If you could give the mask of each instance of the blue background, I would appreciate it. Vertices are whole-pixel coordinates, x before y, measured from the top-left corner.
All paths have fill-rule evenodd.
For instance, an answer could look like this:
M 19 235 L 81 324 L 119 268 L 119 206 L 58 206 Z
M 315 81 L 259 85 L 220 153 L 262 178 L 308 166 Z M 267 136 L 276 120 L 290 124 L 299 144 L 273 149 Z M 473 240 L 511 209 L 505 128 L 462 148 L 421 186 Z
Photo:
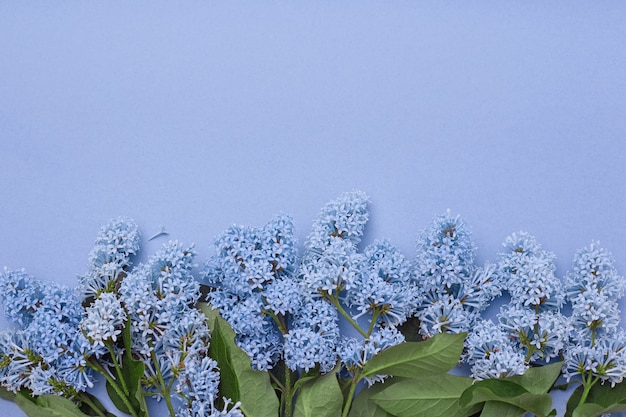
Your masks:
M 144 234 L 142 260 L 167 239 L 146 240 L 164 224 L 173 239 L 196 243 L 201 264 L 212 252 L 211 240 L 233 223 L 261 225 L 279 211 L 293 215 L 302 243 L 319 208 L 342 192 L 360 188 L 371 197 L 371 218 L 364 243 L 386 236 L 412 259 L 417 233 L 448 208 L 471 224 L 480 262 L 495 260 L 504 238 L 514 231 L 526 230 L 557 255 L 558 276 L 566 274 L 575 251 L 597 239 L 615 255 L 619 271 L 626 273 L 626 224 L 622 210 L 626 201 L 626 2 L 418 2 L 312 2 L 308 4 L 281 2 L 182 2 L 176 5 L 159 2 L 60 2 L 0 2 L 0 267 L 22 268 L 39 278 L 73 285 L 86 267 L 87 256 L 100 226 L 119 214 L 135 218 Z M 3 402 L 10 415 L 20 415 L 16 408 Z

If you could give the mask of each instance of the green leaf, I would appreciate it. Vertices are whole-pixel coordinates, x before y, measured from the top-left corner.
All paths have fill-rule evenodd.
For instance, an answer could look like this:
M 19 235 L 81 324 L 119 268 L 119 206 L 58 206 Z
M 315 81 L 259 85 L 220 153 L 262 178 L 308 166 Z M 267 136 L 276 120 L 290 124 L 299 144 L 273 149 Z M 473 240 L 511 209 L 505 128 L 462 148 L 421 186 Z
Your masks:
M 133 407 L 139 416 L 148 416 L 147 407 L 143 393 L 143 389 L 141 384 L 141 380 L 145 371 L 145 365 L 143 361 L 135 360 L 132 356 L 132 344 L 131 323 L 129 318 L 126 323 L 124 328 L 123 337 L 125 348 L 122 360 L 122 375 L 126 382 L 126 385 L 129 391 L 129 399 Z
M 343 403 L 343 396 L 335 372 L 329 372 L 303 384 L 296 399 L 294 413 L 294 417 L 335 417 L 341 415 Z
M 584 392 L 584 388 L 581 384 L 581 386 L 577 387 L 567 401 L 566 410 L 564 417 L 572 417 L 573 412 L 576 407 L 577 407 L 580 400 L 582 396 L 583 390 Z
M 217 311 L 212 309 L 210 305 L 200 302 L 197 307 L 207 316 L 207 324 L 211 332 L 211 343 L 209 355 L 217 362 L 220 369 L 220 394 L 236 402 L 241 402 L 240 410 L 248 417 L 277 417 L 279 408 L 279 402 L 270 380 L 269 373 L 251 369 L 250 360 L 247 354 L 235 344 L 235 333 L 225 320 L 220 317 Z
M 0 398 L 11 401 L 15 401 L 15 398 L 16 394 L 11 391 L 7 390 L 4 386 L 0 385 Z
M 350 390 L 351 392 L 352 382 L 351 378 L 339 378 L 338 380 L 343 397 L 344 405 L 347 401 L 347 399 L 350 394 L 351 396 Z
M 293 385 L 293 388 L 292 386 L 293 391 L 297 391 L 302 386 L 306 383 L 307 383 L 314 380 L 320 376 L 318 375 L 302 375 L 304 376 L 299 377 Z M 297 378 L 297 373 L 296 376 Z
M 381 383 L 377 383 L 370 387 L 363 388 L 353 401 L 351 409 L 348 417 L 394 417 L 387 412 L 373 401 L 372 397 L 402 379 L 398 378 L 393 378 Z
M 596 403 L 585 403 L 574 409 L 572 416 L 575 417 L 595 417 L 603 415 L 603 414 L 621 411 L 626 411 L 626 404 L 621 404 L 617 403 L 610 406 L 605 407 L 600 405 Z
M 127 414 L 131 414 L 129 409 L 123 400 L 118 394 L 111 384 L 107 380 L 106 385 L 106 390 L 108 394 L 110 399 L 116 408 L 120 411 Z
M 585 403 L 573 409 L 572 417 L 593 417 L 608 413 L 626 410 L 626 383 L 620 383 L 612 387 L 608 384 L 596 384 L 591 389 Z M 580 398 L 579 395 L 575 405 L 577 405 Z
M 107 411 L 107 410 L 97 397 L 92 394 L 88 392 L 81 392 L 79 398 L 81 402 L 80 407 L 81 411 L 90 416 L 99 416 L 98 411 L 103 414 L 107 417 L 116 417 L 115 415 Z M 85 399 L 89 400 L 91 403 L 86 403 Z
M 459 334 L 438 334 L 423 342 L 406 342 L 389 348 L 374 356 L 364 367 L 362 373 L 363 377 L 381 374 L 404 377 L 426 377 L 440 374 L 444 374 L 457 365 L 462 351 L 466 333 Z
M 492 401 L 486 401 L 479 417 L 522 417 L 526 414 L 526 410 L 520 408 L 513 405 L 500 402 Z
M 25 393 L 21 393 L 15 396 L 15 402 L 26 415 L 30 417 L 90 417 L 82 412 L 81 412 L 78 406 L 68 399 L 55 395 L 43 395 L 35 398 L 31 398 Z
M 489 379 L 477 382 L 464 392 L 460 399 L 460 404 L 465 407 L 471 406 L 488 401 L 496 401 L 510 404 L 531 412 L 538 416 L 546 416 L 552 411 L 552 398 L 547 394 L 535 394 L 531 393 L 519 384 L 503 379 Z
M 142 387 L 141 382 L 145 369 L 145 364 L 141 361 L 133 359 L 131 345 L 131 327 L 129 318 L 125 324 L 122 335 L 124 347 L 124 352 L 120 366 L 121 370 L 121 378 L 124 384 L 118 379 L 117 386 L 119 390 L 123 390 L 123 384 L 126 387 L 125 398 L 136 415 L 140 417 L 148 417 L 148 414 Z M 127 414 L 133 414 L 128 405 L 112 385 L 107 379 L 106 388 L 109 397 L 117 409 Z
M 520 385 L 532 394 L 545 394 L 552 388 L 554 383 L 560 375 L 563 362 L 557 362 L 552 364 L 528 369 L 523 375 L 507 377 L 503 380 L 514 382 Z M 487 401 L 484 405 L 481 417 L 520 417 L 526 414 L 526 410 L 515 405 L 494 401 Z
M 129 400 L 133 408 L 139 416 L 148 416 L 147 409 L 143 395 L 143 391 L 141 383 L 141 379 L 144 374 L 145 365 L 142 361 L 134 360 L 129 350 L 127 350 L 128 354 L 124 354 L 122 361 L 122 375 L 126 382 L 129 393 Z
M 533 394 L 543 394 L 549 391 L 561 373 L 563 363 L 562 361 L 543 366 L 533 367 L 527 370 L 523 375 L 507 377 L 503 379 L 510 381 L 517 383 Z
M 549 365 L 531 368 L 526 371 L 523 375 L 503 378 L 503 380 L 513 382 L 518 384 L 532 394 L 544 394 L 549 391 L 560 374 L 562 366 L 562 362 L 558 362 Z M 497 401 L 486 401 L 482 410 L 481 417 L 520 417 L 526 414 L 526 410 L 517 406 Z
M 592 387 L 587 398 L 587 402 L 591 402 L 606 406 L 619 403 L 626 403 L 626 382 L 622 382 L 612 387 L 608 384 L 597 384 Z
M 468 416 L 473 412 L 461 407 L 458 400 L 463 392 L 473 384 L 471 378 L 445 374 L 435 376 L 401 380 L 371 397 L 376 404 L 394 416 L 403 417 L 431 417 L 435 416 L 458 417 Z

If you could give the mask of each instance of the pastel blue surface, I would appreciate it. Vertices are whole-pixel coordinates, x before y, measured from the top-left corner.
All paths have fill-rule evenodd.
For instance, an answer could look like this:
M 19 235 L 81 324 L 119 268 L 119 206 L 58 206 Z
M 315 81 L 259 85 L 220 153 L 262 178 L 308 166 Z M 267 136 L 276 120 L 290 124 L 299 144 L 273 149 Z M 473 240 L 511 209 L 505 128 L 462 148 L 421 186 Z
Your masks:
M 233 223 L 261 225 L 278 212 L 292 214 L 302 243 L 319 208 L 342 192 L 358 188 L 371 196 L 371 218 L 364 243 L 386 236 L 409 257 L 414 257 L 416 234 L 448 207 L 471 224 L 480 262 L 495 259 L 506 235 L 524 229 L 557 255 L 557 275 L 565 275 L 576 250 L 597 239 L 615 254 L 618 269 L 626 275 L 626 225 L 623 208 L 626 202 L 626 2 L 566 2 L 546 4 L 483 1 L 471 4 L 361 2 L 302 4 L 209 3 L 187 2 L 174 6 L 159 2 L 112 3 L 0 2 L 0 267 L 22 268 L 39 278 L 73 285 L 86 266 L 87 256 L 99 228 L 111 218 L 124 215 L 134 218 L 143 231 L 143 257 L 153 253 L 166 239 L 146 240 L 164 224 L 173 239 L 197 243 L 200 264 L 212 252 L 211 240 Z M 17 408 L 2 402 L 9 415 L 21 415 Z

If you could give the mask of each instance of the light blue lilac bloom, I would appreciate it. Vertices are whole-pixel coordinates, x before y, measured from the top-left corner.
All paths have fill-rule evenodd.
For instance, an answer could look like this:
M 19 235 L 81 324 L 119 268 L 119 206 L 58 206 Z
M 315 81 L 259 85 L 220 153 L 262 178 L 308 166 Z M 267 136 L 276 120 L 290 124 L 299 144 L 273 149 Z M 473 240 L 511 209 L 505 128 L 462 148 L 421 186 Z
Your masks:
M 13 271 L 5 268 L 4 272 L 0 277 L 0 292 L 3 296 L 3 311 L 5 316 L 19 325 L 23 327 L 28 325 L 32 319 L 34 313 L 43 301 L 44 297 L 44 290 L 39 281 L 30 276 L 24 269 Z
M 557 311 L 564 304 L 564 296 L 561 282 L 555 275 L 556 268 L 554 263 L 555 257 L 553 253 L 543 250 L 540 244 L 526 232 L 518 232 L 507 237 L 503 245 L 507 250 L 499 255 L 498 273 L 503 281 L 505 289 L 511 294 L 512 302 L 529 308 L 538 309 L 542 311 L 549 310 Z
M 513 342 L 524 354 L 526 364 L 542 362 L 546 363 L 559 356 L 568 341 L 571 321 L 564 316 L 560 310 L 565 300 L 562 282 L 555 275 L 555 255 L 543 249 L 534 237 L 525 232 L 520 232 L 509 235 L 503 244 L 507 251 L 499 254 L 498 267 L 497 271 L 511 297 L 510 304 L 502 307 L 498 316 L 499 324 Z
M 137 252 L 139 236 L 136 225 L 128 219 L 117 218 L 102 228 L 91 253 L 87 272 L 82 278 L 77 291 L 53 284 L 44 284 L 28 275 L 25 271 L 6 271 L 0 277 L 5 313 L 17 322 L 21 328 L 0 333 L 0 384 L 14 392 L 27 388 L 35 395 L 52 393 L 74 398 L 81 392 L 93 387 L 95 378 L 92 365 L 111 373 L 111 354 L 119 361 L 124 351 L 120 340 L 124 327 L 130 323 L 132 357 L 144 361 L 145 371 L 142 381 L 143 389 L 157 397 L 167 394 L 168 387 L 176 387 L 182 405 L 179 411 L 180 416 L 242 416 L 238 405 L 227 399 L 217 399 L 219 373 L 216 363 L 207 357 L 210 336 L 204 315 L 194 307 L 200 296 L 199 285 L 192 275 L 194 248 L 174 241 L 167 244 L 145 263 L 131 270 L 129 258 Z
M 199 285 L 191 273 L 194 265 L 195 252 L 193 245 L 187 246 L 177 241 L 169 241 L 144 264 L 140 264 L 123 279 L 119 289 L 120 299 L 126 307 L 131 327 L 131 348 L 137 358 L 145 363 L 144 382 L 147 389 L 157 397 L 161 395 L 158 391 L 158 373 L 169 384 L 176 376 L 180 363 L 189 355 L 205 354 L 208 349 L 209 332 L 203 315 L 193 307 L 200 296 Z
M 306 286 L 317 293 L 321 296 L 326 296 L 336 294 L 342 294 L 341 297 L 346 297 L 344 291 L 348 291 L 356 287 L 361 280 L 365 263 L 365 259 L 363 255 L 356 252 L 356 247 L 351 241 L 336 237 L 331 240 L 329 245 L 323 251 L 319 253 L 312 251 L 306 251 L 302 261 L 300 272 Z
M 475 246 L 472 241 L 466 222 L 458 216 L 453 217 L 449 210 L 446 214 L 436 217 L 431 225 L 420 233 L 417 244 L 417 255 L 415 261 L 415 279 L 420 285 L 423 295 L 417 316 L 420 320 L 420 332 L 423 337 L 431 337 L 438 333 L 457 333 L 468 331 L 479 317 L 480 312 L 486 308 L 491 300 L 500 294 L 500 283 L 492 265 L 487 265 L 483 268 L 476 266 L 474 260 Z
M 78 328 L 83 312 L 79 297 L 72 289 L 52 283 L 43 283 L 27 274 L 24 270 L 16 271 L 5 270 L 0 279 L 0 285 L 3 289 L 3 305 L 7 316 L 15 320 L 19 327 L 17 330 L 5 330 L 0 335 L 0 383 L 9 390 L 14 392 L 26 387 L 36 395 L 56 393 L 70 397 L 93 386 L 96 377 L 86 363 L 88 357 L 98 351 L 97 347 L 90 346 Z
M 347 292 L 345 302 L 351 307 L 356 308 L 359 312 L 355 319 L 365 314 L 377 314 L 376 320 L 380 323 L 385 323 L 396 326 L 401 324 L 414 314 L 421 301 L 419 289 L 415 282 L 410 263 L 388 240 L 378 240 L 367 246 L 364 252 L 364 266 L 353 289 Z
M 603 383 L 607 381 L 613 386 L 622 381 L 626 374 L 626 334 L 619 328 L 620 314 L 617 302 L 624 294 L 625 280 L 617 273 L 612 255 L 597 242 L 592 242 L 589 246 L 578 251 L 574 257 L 573 268 L 566 276 L 566 295 L 572 306 L 572 328 L 570 334 L 570 342 L 565 350 L 563 372 L 568 381 L 575 376 L 599 378 Z
M 95 300 L 86 310 L 86 316 L 80 324 L 80 327 L 91 344 L 103 347 L 116 342 L 121 332 L 127 317 L 126 312 L 116 294 L 112 293 L 101 293 Z
M 302 307 L 292 315 L 291 328 L 285 336 L 284 351 L 285 362 L 290 369 L 295 370 L 303 369 L 307 371 L 318 364 L 322 373 L 328 372 L 334 368 L 338 358 L 336 349 L 340 336 L 337 311 L 332 305 L 309 294 L 304 300 Z M 300 346 L 307 346 L 306 352 L 300 350 Z
M 239 409 L 239 403 L 233 404 L 229 399 L 223 399 L 224 404 L 221 410 L 216 407 L 216 400 L 218 400 L 219 386 L 220 375 L 218 371 L 217 364 L 213 359 L 206 357 L 188 357 L 185 361 L 183 369 L 180 373 L 176 387 L 176 391 L 183 400 L 183 405 L 177 410 L 176 417 L 245 417 Z
M 365 266 L 365 256 L 357 251 L 357 245 L 360 241 L 363 234 L 365 225 L 369 217 L 367 209 L 368 201 L 367 195 L 359 190 L 342 194 L 336 199 L 326 204 L 313 223 L 312 229 L 305 243 L 305 251 L 300 268 L 300 276 L 308 288 L 322 296 L 326 296 L 351 290 L 361 281 Z
M 284 336 L 291 330 L 290 317 L 296 317 L 305 304 L 303 289 L 296 277 L 297 255 L 293 221 L 289 216 L 279 215 L 262 227 L 233 226 L 215 240 L 216 254 L 207 261 L 202 272 L 203 282 L 213 288 L 206 298 L 213 308 L 219 309 L 220 314 L 231 326 L 237 335 L 236 342 L 250 357 L 252 366 L 256 369 L 263 370 L 272 369 L 276 363 L 283 355 Z M 289 361 L 293 365 L 305 362 Z
M 354 320 L 370 319 L 369 336 L 364 340 L 355 339 L 343 342 L 338 353 L 343 364 L 348 370 L 361 365 L 376 353 L 399 342 L 400 335 L 395 326 L 404 323 L 415 311 L 420 299 L 419 291 L 412 277 L 410 265 L 403 255 L 386 240 L 377 241 L 368 246 L 363 253 L 359 252 L 357 245 L 360 241 L 369 217 L 367 209 L 369 201 L 367 195 L 359 190 L 343 194 L 325 205 L 315 220 L 305 245 L 305 251 L 300 266 L 300 278 L 304 286 L 320 300 L 344 310 Z
M 339 348 L 339 353 L 346 368 L 352 374 L 353 374 L 364 367 L 368 361 L 372 359 L 375 355 L 388 348 L 404 342 L 405 338 L 395 327 L 379 327 L 366 339 L 346 338 L 341 341 Z M 382 374 L 364 378 L 367 383 L 370 386 L 377 382 L 382 382 L 388 376 Z
M 545 311 L 537 313 L 531 309 L 525 308 L 517 304 L 511 304 L 503 307 L 498 315 L 499 324 L 520 351 L 524 353 L 527 363 L 547 362 L 558 357 L 568 342 L 571 321 L 558 311 Z
M 313 223 L 312 229 L 305 244 L 307 250 L 315 252 L 320 252 L 330 245 L 332 240 L 335 238 L 345 239 L 356 245 L 360 242 L 363 235 L 365 226 L 369 218 L 368 207 L 369 197 L 362 191 L 356 190 L 344 193 L 336 199 L 331 201 L 324 206 Z
M 88 268 L 86 274 L 80 277 L 80 288 L 84 298 L 97 296 L 102 292 L 113 292 L 116 284 L 124 277 L 131 264 L 131 256 L 136 254 L 139 249 L 140 236 L 137 225 L 130 219 L 121 217 L 112 220 L 106 225 L 102 227 L 96 239 L 94 247 L 89 255 Z
M 475 324 L 471 332 L 467 335 L 465 357 L 467 362 L 471 365 L 471 375 L 474 379 L 479 380 L 494 378 L 500 378 L 515 375 L 521 375 L 528 369 L 523 352 L 518 347 L 511 343 L 511 340 L 502 328 L 490 320 L 478 320 Z
M 296 254 L 293 220 L 289 216 L 282 215 L 276 217 L 261 228 L 249 227 L 234 225 L 215 240 L 216 254 L 206 263 L 203 273 L 205 283 L 221 288 L 230 293 L 241 296 L 246 296 L 252 292 L 263 290 L 265 285 L 280 277 L 293 275 L 296 264 Z

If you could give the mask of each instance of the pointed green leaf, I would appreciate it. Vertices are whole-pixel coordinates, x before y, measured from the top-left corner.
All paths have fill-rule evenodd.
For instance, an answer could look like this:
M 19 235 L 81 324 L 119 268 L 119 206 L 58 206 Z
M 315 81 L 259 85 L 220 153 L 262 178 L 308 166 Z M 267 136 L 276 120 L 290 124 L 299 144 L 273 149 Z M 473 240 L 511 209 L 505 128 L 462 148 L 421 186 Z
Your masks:
M 279 402 L 270 380 L 269 373 L 253 370 L 250 364 L 250 357 L 235 344 L 235 333 L 226 321 L 219 316 L 218 312 L 205 303 L 199 303 L 198 308 L 207 316 L 207 324 L 211 332 L 211 342 L 209 354 L 218 364 L 220 371 L 220 394 L 236 402 L 241 402 L 240 410 L 248 417 L 274 417 L 278 416 Z
M 16 394 L 11 391 L 7 390 L 4 386 L 0 385 L 0 398 L 11 401 L 15 401 L 15 398 Z
M 27 416 L 32 417 L 47 417 L 47 412 L 39 407 L 36 403 L 36 398 L 30 396 L 27 392 L 23 391 L 18 391 L 14 399 L 15 404 L 19 406 L 19 407 Z
M 533 394 L 545 394 L 551 389 L 554 383 L 561 373 L 562 361 L 556 363 L 539 367 L 530 368 L 522 376 L 514 376 L 503 378 L 505 380 L 517 383 Z M 481 417 L 521 417 L 525 415 L 527 411 L 514 405 L 496 401 L 486 401 L 481 413 Z
M 477 382 L 464 392 L 460 399 L 460 404 L 465 407 L 470 406 L 488 401 L 496 401 L 510 404 L 531 412 L 538 416 L 546 416 L 552 411 L 552 398 L 547 394 L 533 394 L 520 385 L 511 381 L 500 379 L 489 379 Z
M 584 392 L 584 388 L 581 384 L 581 386 L 577 387 L 571 395 L 567 402 L 566 409 L 566 411 L 564 417 L 572 417 L 573 412 L 576 407 L 577 407 L 580 400 L 582 396 L 583 390 Z
M 301 375 L 296 381 L 293 385 L 293 390 L 296 391 L 302 386 L 306 383 L 307 383 L 314 380 L 320 376 L 318 375 Z
M 471 378 L 445 374 L 435 376 L 411 379 L 405 379 L 394 384 L 371 397 L 375 403 L 392 415 L 400 417 L 431 417 L 435 416 L 462 417 L 469 415 L 470 411 L 465 408 L 461 407 L 458 400 L 463 392 L 473 384 Z
M 81 412 L 78 406 L 69 399 L 55 395 L 44 395 L 34 398 L 36 399 L 29 398 L 27 393 L 22 395 L 18 394 L 15 398 L 15 402 L 26 415 L 30 417 L 89 417 L 88 415 Z
M 543 366 L 533 367 L 527 370 L 523 375 L 507 377 L 503 379 L 510 381 L 517 383 L 533 394 L 540 394 L 547 393 L 551 388 L 561 373 L 563 363 L 562 361 Z
M 393 378 L 381 383 L 377 383 L 370 387 L 363 388 L 353 401 L 349 416 L 347 417 L 394 417 L 387 412 L 373 401 L 371 397 L 401 380 L 401 378 Z
M 597 384 L 592 387 L 587 398 L 587 402 L 591 402 L 599 404 L 603 406 L 609 406 L 613 404 L 626 403 L 626 382 L 622 382 L 612 387 L 610 384 Z
M 106 385 L 106 390 L 108 394 L 109 398 L 116 408 L 120 411 L 127 414 L 131 414 L 130 411 L 125 403 L 111 384 L 107 380 Z
M 229 344 L 227 339 L 220 333 L 218 322 L 218 316 L 216 315 L 208 319 L 208 325 L 211 331 L 211 338 L 209 356 L 217 362 L 220 369 L 220 393 L 236 402 L 241 397 L 239 385 L 236 372 L 230 358 L 233 355 L 238 356 L 230 351 L 235 349 Z M 248 363 L 251 361 L 247 358 Z M 243 362 L 241 366 L 243 369 Z
M 294 413 L 294 417 L 335 417 L 341 415 L 343 403 L 343 396 L 335 372 L 329 372 L 303 384 L 296 399 Z
M 466 336 L 465 332 L 460 334 L 439 334 L 423 342 L 406 342 L 389 348 L 374 356 L 364 367 L 362 373 L 363 377 L 382 374 L 404 377 L 418 378 L 440 374 L 444 374 L 457 365 L 463 349 L 463 344 Z
M 610 406 L 605 407 L 600 405 L 596 403 L 585 403 L 574 409 L 572 416 L 575 417 L 595 417 L 614 412 L 622 411 L 626 411 L 626 404 L 614 404 Z
M 80 398 L 81 402 L 80 407 L 81 411 L 91 416 L 99 416 L 103 414 L 107 417 L 117 417 L 108 411 L 96 396 L 88 392 L 80 392 Z M 85 401 L 87 398 L 88 402 Z
M 122 374 L 129 392 L 129 400 L 132 406 L 139 416 L 144 417 L 148 416 L 147 406 L 143 394 L 143 389 L 141 384 L 141 380 L 145 371 L 145 364 L 139 360 L 135 360 L 132 356 L 132 344 L 131 323 L 129 318 L 125 324 L 123 335 L 123 339 L 125 347 L 124 353 L 122 359 Z
M 608 384 L 595 384 L 590 391 L 585 403 L 573 409 L 572 417 L 593 417 L 608 413 L 626 410 L 626 383 L 620 383 L 612 387 Z
M 129 401 L 139 416 L 148 416 L 146 403 L 143 394 L 143 389 L 141 383 L 141 379 L 144 374 L 145 365 L 142 361 L 134 360 L 129 350 L 127 350 L 128 354 L 124 353 L 122 361 L 122 373 L 123 377 L 126 382 L 129 392 Z
M 479 417 L 523 417 L 527 413 L 526 410 L 520 408 L 513 405 L 500 402 L 492 401 L 486 401 Z
M 121 377 L 116 378 L 116 383 L 118 390 L 107 380 L 106 389 L 109 397 L 118 410 L 128 414 L 134 414 L 140 417 L 148 417 L 147 407 L 145 401 L 141 384 L 141 380 L 144 374 L 145 365 L 142 361 L 136 360 L 132 357 L 131 340 L 130 317 L 126 322 L 122 334 L 122 339 L 124 346 L 124 350 L 120 367 Z M 116 376 L 118 371 L 112 368 L 112 371 Z M 124 394 L 124 398 L 120 397 Z

